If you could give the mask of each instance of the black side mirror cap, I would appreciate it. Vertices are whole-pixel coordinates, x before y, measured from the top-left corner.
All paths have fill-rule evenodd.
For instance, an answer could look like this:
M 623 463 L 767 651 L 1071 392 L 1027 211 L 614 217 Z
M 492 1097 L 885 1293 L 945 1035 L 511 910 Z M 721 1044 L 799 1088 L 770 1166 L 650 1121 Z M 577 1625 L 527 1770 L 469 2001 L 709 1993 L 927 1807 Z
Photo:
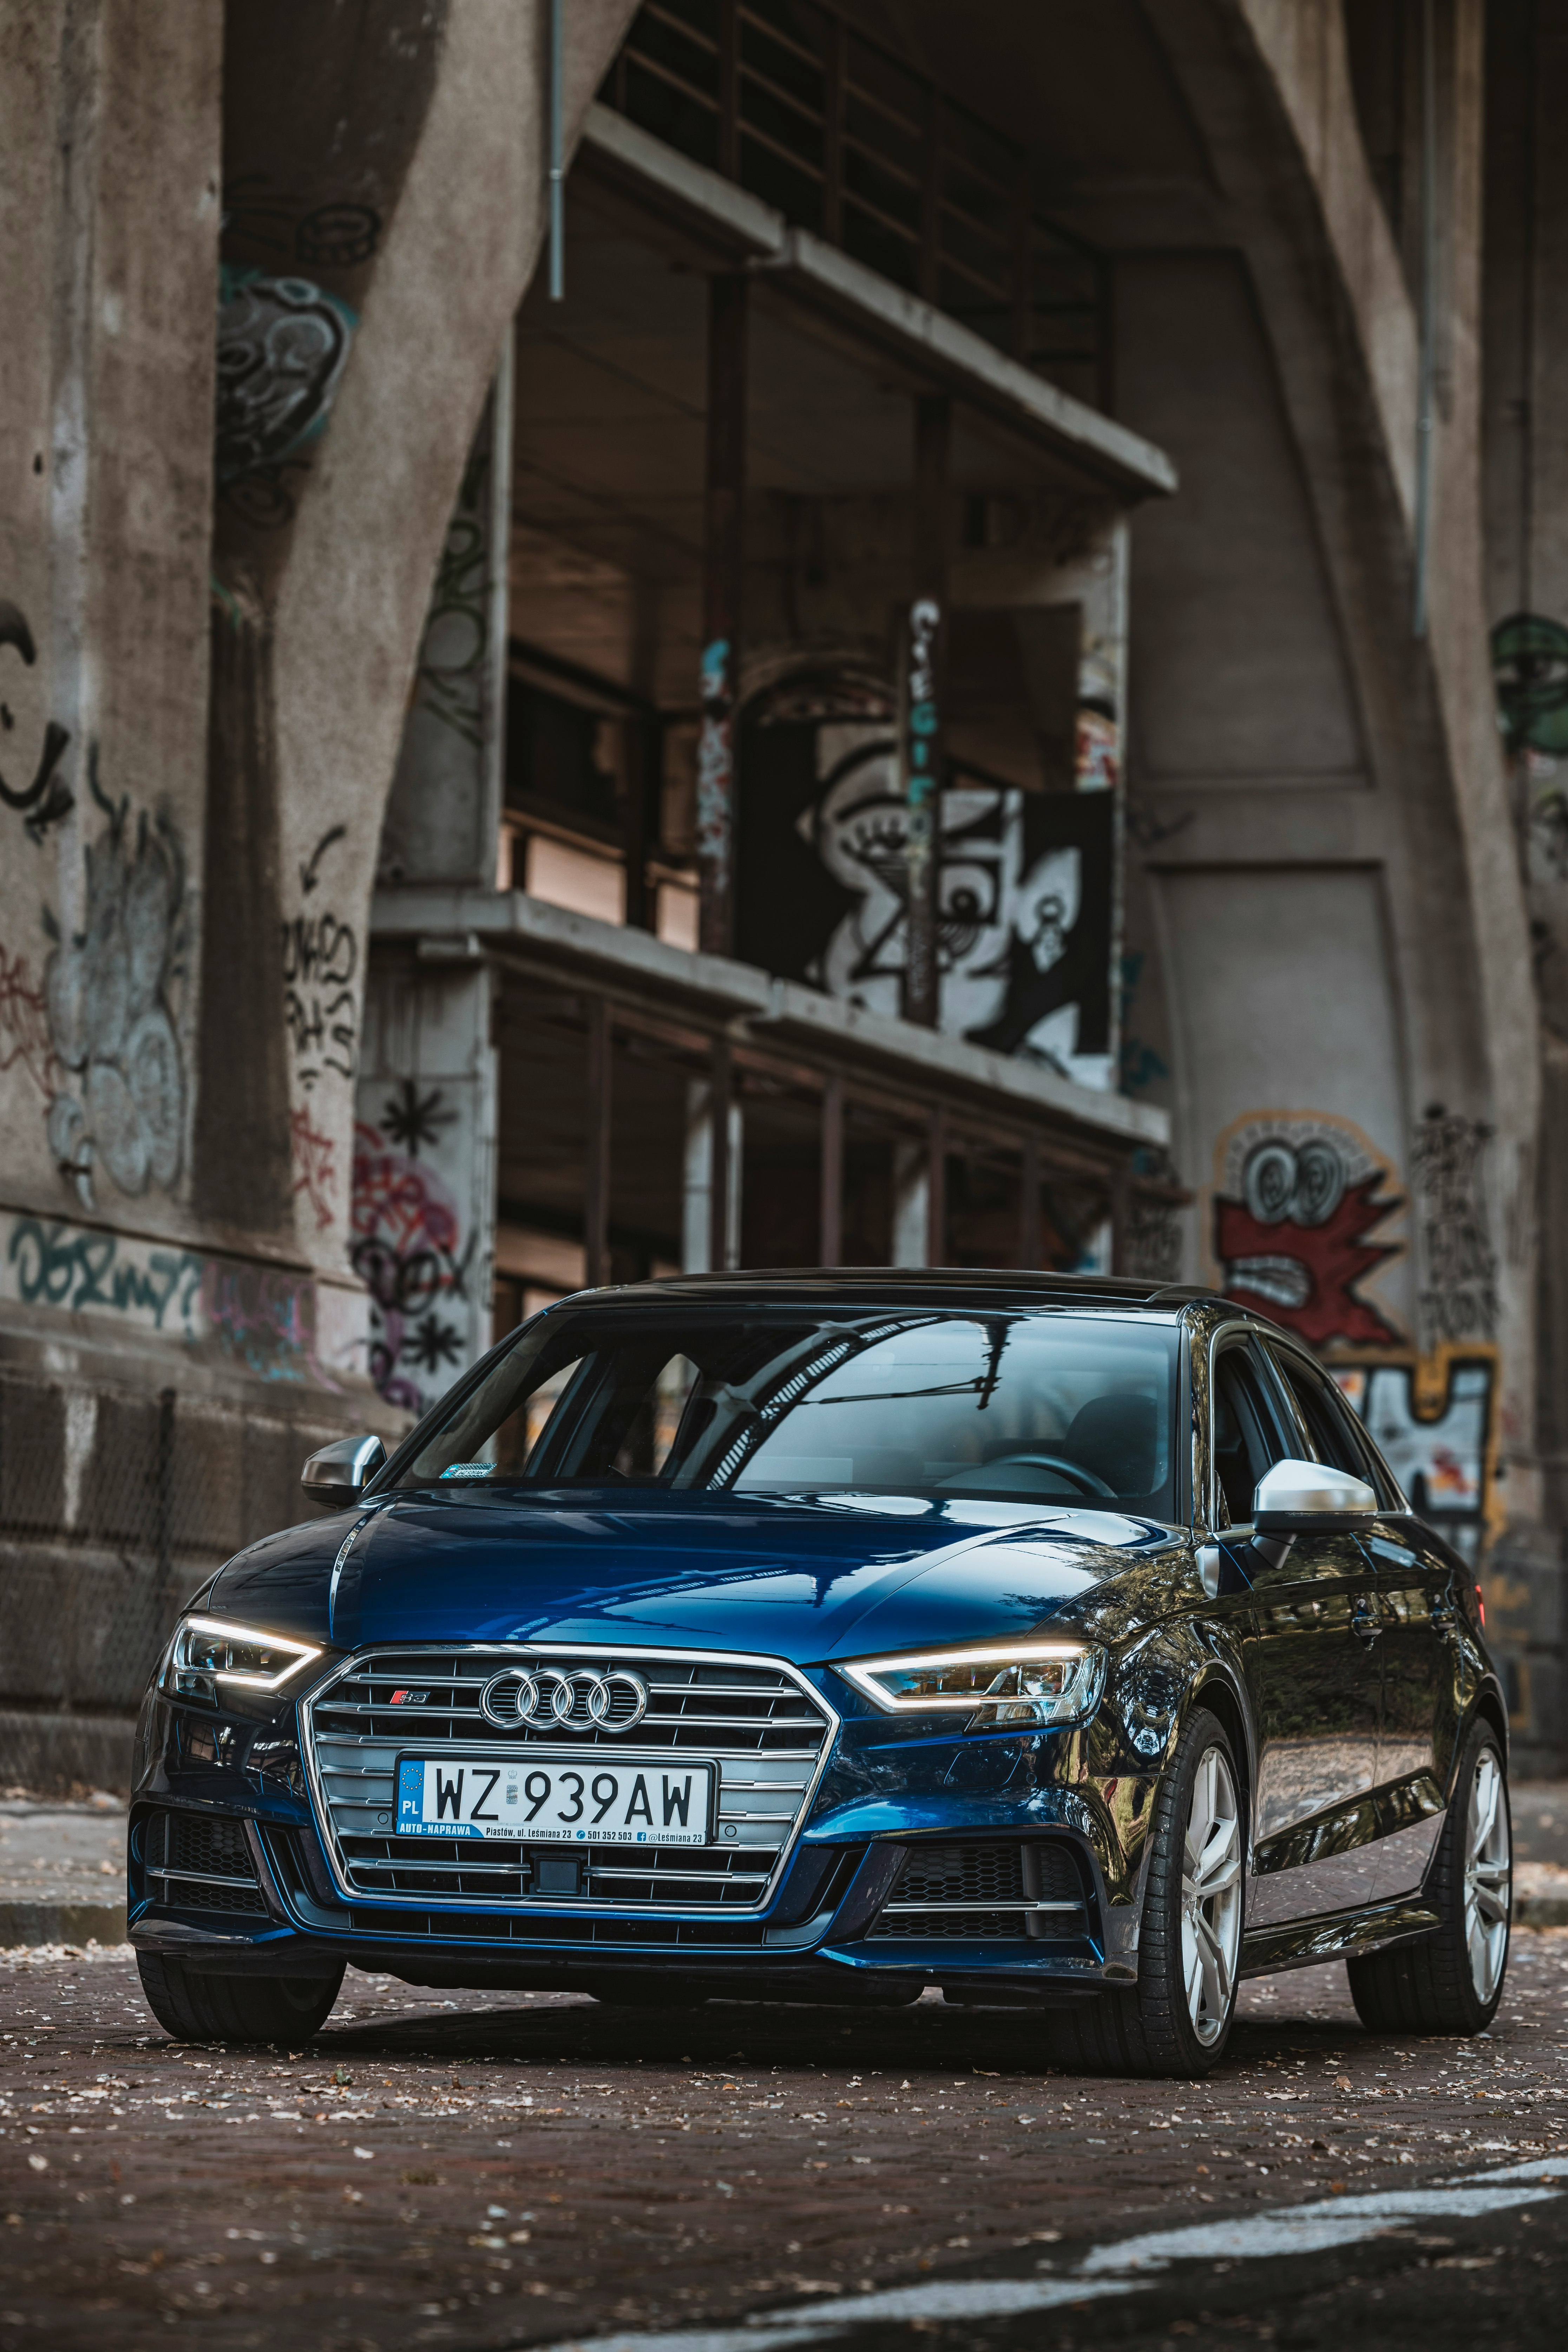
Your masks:
M 300 1478 L 305 1494 L 314 1502 L 330 1510 L 351 1507 L 388 1457 L 381 1437 L 369 1433 L 340 1439 L 316 1452 L 306 1461 Z

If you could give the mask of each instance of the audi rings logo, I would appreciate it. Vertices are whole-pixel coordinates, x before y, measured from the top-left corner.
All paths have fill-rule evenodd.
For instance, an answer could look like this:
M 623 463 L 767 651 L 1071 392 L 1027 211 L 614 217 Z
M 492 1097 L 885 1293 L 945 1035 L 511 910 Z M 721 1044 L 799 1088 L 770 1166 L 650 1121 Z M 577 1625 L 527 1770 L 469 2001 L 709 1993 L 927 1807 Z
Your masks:
M 649 1689 L 640 1675 L 628 1669 L 563 1668 L 536 1665 L 505 1669 L 488 1683 L 480 1695 L 480 1710 L 490 1724 L 502 1730 L 581 1728 L 620 1735 L 641 1721 L 649 1705 Z

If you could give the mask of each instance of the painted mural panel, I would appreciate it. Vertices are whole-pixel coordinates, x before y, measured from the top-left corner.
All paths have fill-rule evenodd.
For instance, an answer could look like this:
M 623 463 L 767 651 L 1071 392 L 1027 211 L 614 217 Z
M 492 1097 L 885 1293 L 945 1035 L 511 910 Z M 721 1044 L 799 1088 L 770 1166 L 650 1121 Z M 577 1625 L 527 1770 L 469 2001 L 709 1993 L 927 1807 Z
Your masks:
M 1079 1082 L 1103 1088 L 1112 1084 L 1111 936 L 1116 797 L 1109 789 L 1042 793 L 963 778 L 941 794 L 936 849 L 941 1029 L 992 1050 L 1037 1061 Z M 907 949 L 909 804 L 900 788 L 894 730 L 883 721 L 785 718 L 748 727 L 743 754 L 749 783 L 741 825 L 736 950 L 745 960 L 892 1019 L 902 1013 Z
M 1365 1423 L 1417 1514 L 1436 1527 L 1472 1565 L 1479 1565 L 1484 1543 L 1504 1517 L 1496 1485 L 1498 1372 L 1497 1350 L 1490 1349 L 1442 1349 L 1426 1360 L 1412 1359 L 1331 1366 L 1336 1382 Z

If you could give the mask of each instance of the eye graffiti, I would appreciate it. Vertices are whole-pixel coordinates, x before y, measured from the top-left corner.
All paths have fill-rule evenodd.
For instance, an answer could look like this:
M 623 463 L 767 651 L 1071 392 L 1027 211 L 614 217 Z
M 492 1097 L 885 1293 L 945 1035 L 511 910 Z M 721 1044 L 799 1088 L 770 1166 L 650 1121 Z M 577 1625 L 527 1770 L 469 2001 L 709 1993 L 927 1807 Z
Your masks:
M 304 278 L 273 277 L 226 266 L 222 271 L 217 356 L 216 457 L 219 481 L 226 484 L 263 467 L 275 467 L 321 434 L 337 394 L 358 320 L 351 307 Z
M 1354 1127 L 1324 1115 L 1258 1113 L 1237 1124 L 1220 1148 L 1220 1183 L 1214 1201 L 1214 1244 L 1226 1294 L 1252 1304 L 1317 1347 L 1334 1341 L 1388 1346 L 1404 1337 L 1381 1308 L 1361 1294 L 1360 1284 L 1400 1253 L 1401 1244 L 1371 1238 L 1405 1203 L 1386 1190 L 1390 1171 Z

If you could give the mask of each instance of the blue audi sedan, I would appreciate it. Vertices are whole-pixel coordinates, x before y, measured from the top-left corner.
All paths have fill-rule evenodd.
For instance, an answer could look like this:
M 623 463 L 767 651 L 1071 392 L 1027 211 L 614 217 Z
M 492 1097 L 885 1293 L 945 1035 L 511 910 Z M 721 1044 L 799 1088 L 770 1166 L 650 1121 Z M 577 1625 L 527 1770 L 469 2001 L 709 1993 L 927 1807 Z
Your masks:
M 898 2005 L 921 1995 L 1034 2011 L 1041 2057 L 1077 2070 L 1199 2076 L 1222 2056 L 1242 1977 L 1342 1956 L 1361 2015 L 1378 2031 L 1476 2032 L 1495 2012 L 1509 1950 L 1510 1878 L 1505 1712 L 1467 1563 L 1418 1518 L 1331 1380 L 1287 1333 L 1208 1293 L 1042 1274 L 876 1271 L 689 1276 L 564 1298 L 508 1337 L 386 1458 L 378 1439 L 347 1440 L 311 1458 L 303 1484 L 330 1515 L 248 1547 L 197 1592 L 159 1664 L 141 1713 L 130 1833 L 130 1932 L 153 2012 L 183 2039 L 297 2042 L 325 2021 L 350 1964 L 424 1987 L 574 1990 L 607 2002 L 681 2007 L 714 1998 Z

